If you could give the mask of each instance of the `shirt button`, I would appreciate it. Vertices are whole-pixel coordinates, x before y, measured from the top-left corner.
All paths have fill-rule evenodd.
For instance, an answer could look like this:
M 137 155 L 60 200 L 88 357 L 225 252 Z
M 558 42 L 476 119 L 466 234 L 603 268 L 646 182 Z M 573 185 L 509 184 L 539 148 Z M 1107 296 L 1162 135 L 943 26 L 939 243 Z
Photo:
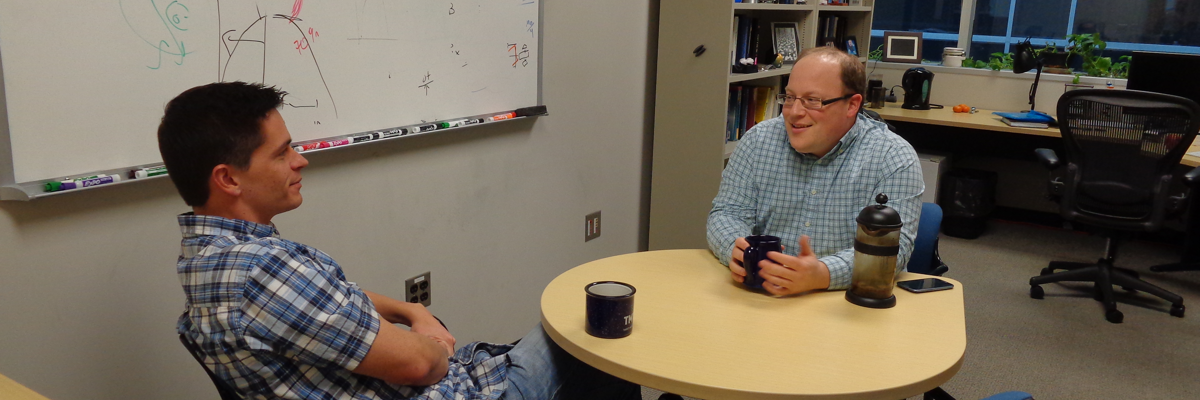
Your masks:
M 816 195 L 818 192 L 819 191 L 815 189 L 814 188 L 811 192 L 812 195 Z
M 811 222 L 805 222 L 805 226 L 808 227 L 812 226 L 811 225 Z

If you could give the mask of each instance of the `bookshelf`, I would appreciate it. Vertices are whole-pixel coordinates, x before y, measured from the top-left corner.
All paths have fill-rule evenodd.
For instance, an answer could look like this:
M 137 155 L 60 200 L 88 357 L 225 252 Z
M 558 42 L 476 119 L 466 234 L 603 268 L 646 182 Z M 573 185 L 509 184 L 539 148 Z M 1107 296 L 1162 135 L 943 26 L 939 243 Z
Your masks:
M 783 80 L 791 71 L 791 64 L 785 64 L 783 68 L 745 74 L 731 74 L 731 60 L 737 44 L 735 17 L 757 19 L 768 27 L 770 22 L 794 22 L 798 24 L 799 43 L 803 49 L 816 46 L 822 18 L 835 15 L 845 24 L 844 37 L 855 36 L 863 63 L 870 48 L 870 32 L 874 0 L 864 0 L 857 6 L 836 6 L 818 5 L 818 0 L 809 0 L 809 4 L 765 4 L 735 3 L 731 0 L 661 0 L 659 14 L 659 34 L 648 241 L 649 250 L 681 248 L 707 248 L 706 222 L 711 203 L 718 190 L 725 161 L 736 146 L 736 141 L 726 141 L 727 116 L 731 86 L 760 86 L 781 89 Z M 698 57 L 694 51 L 702 44 L 706 50 Z M 769 46 L 771 42 L 768 34 L 764 44 Z

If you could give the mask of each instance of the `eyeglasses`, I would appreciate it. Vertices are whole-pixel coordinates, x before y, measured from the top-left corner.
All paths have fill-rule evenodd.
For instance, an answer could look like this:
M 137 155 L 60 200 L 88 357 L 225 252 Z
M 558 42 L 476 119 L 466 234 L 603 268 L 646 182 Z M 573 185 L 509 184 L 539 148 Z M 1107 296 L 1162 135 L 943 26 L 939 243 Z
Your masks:
M 824 100 L 812 97 L 801 97 L 785 94 L 777 94 L 777 103 L 786 106 L 792 106 L 798 99 L 802 105 L 809 110 L 819 110 L 828 105 L 839 101 L 851 98 L 855 94 L 850 94 L 831 99 Z

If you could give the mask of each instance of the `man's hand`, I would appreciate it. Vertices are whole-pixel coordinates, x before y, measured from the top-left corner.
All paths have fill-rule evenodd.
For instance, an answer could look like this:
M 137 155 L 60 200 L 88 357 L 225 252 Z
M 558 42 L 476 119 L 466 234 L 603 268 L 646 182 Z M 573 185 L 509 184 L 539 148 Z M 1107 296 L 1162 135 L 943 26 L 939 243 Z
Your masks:
M 729 267 L 733 281 L 741 283 L 745 281 L 746 272 L 743 266 L 744 251 L 749 245 L 743 236 L 735 240 L 735 245 L 731 252 L 731 257 Z
M 455 339 L 436 318 L 429 314 L 429 318 L 422 318 L 414 319 L 410 329 L 412 332 L 421 334 L 428 337 L 444 347 L 447 351 L 449 357 L 454 354 Z
M 782 296 L 806 292 L 812 290 L 827 289 L 830 281 L 828 267 L 818 259 L 812 249 L 807 235 L 802 235 L 799 240 L 800 253 L 794 257 L 778 252 L 768 252 L 768 260 L 759 261 L 760 274 L 765 280 L 763 287 L 769 293 L 776 296 Z M 745 243 L 743 239 L 738 240 Z

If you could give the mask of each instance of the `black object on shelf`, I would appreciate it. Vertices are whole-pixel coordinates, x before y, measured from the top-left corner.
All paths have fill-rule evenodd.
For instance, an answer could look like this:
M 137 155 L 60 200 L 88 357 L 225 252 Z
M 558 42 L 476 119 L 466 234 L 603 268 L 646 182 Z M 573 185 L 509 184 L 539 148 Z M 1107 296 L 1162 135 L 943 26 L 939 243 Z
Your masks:
M 995 197 L 997 178 L 997 172 L 971 169 L 955 169 L 943 175 L 938 203 L 943 209 L 942 232 L 949 236 L 968 239 L 976 239 L 985 232 L 987 219 L 995 208 Z

